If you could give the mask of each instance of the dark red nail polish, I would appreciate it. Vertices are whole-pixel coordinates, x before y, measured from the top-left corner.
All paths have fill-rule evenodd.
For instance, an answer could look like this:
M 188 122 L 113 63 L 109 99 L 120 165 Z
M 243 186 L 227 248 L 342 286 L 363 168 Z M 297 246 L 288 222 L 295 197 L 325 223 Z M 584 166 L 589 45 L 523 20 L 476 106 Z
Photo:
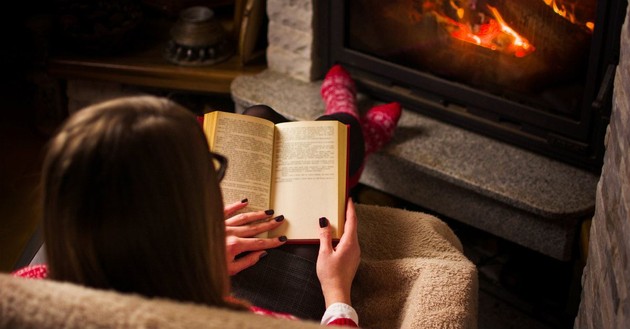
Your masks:
M 249 201 L 247 200 L 249 199 L 245 198 L 241 200 L 241 203 L 246 203 Z
M 280 222 L 284 220 L 284 218 L 285 220 L 284 215 L 280 215 L 276 217 L 273 219 L 277 222 Z
M 323 228 L 328 226 L 328 222 L 327 218 L 323 217 L 321 217 L 320 219 L 319 217 L 319 222 L 320 228 Z
M 287 237 L 285 236 L 280 236 L 278 239 L 280 240 L 278 241 L 285 242 L 287 241 Z
M 269 210 L 265 210 L 265 214 L 268 215 L 272 215 L 274 214 L 274 210 L 272 209 L 267 209 Z

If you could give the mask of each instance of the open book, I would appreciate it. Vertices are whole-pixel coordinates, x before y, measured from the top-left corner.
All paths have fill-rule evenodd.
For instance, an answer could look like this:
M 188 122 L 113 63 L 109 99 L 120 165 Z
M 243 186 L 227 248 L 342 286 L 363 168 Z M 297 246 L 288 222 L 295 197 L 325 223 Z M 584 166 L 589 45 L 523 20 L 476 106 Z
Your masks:
M 307 243 L 319 239 L 319 217 L 327 217 L 332 228 L 333 238 L 340 238 L 343 233 L 346 199 L 348 126 L 337 121 L 300 121 L 275 124 L 265 119 L 239 114 L 217 111 L 205 114 L 203 127 L 212 151 L 226 156 L 229 161 L 226 175 L 221 183 L 224 202 L 231 203 L 246 197 L 250 200 L 246 211 L 273 209 L 276 215 L 285 215 L 285 223 L 275 230 L 269 232 L 269 238 L 284 235 L 293 243 Z

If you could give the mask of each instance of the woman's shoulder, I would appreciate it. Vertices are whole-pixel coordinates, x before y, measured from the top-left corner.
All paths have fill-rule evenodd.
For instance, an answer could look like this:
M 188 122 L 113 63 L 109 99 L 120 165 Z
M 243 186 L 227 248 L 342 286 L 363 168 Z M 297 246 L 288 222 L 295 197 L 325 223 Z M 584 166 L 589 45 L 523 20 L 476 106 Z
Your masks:
M 46 278 L 48 273 L 47 266 L 43 264 L 38 264 L 36 265 L 28 266 L 20 269 L 13 272 L 12 275 L 18 277 L 36 279 L 42 279 Z

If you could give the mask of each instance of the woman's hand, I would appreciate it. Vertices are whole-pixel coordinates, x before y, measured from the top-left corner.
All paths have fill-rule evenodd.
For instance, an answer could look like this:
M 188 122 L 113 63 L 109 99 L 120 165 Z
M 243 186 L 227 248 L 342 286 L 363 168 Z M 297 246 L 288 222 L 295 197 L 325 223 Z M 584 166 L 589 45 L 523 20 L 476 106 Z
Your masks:
M 256 235 L 272 230 L 282 225 L 284 218 L 282 215 L 269 219 L 273 214 L 273 210 L 262 211 L 242 213 L 229 218 L 225 220 L 226 230 L 226 254 L 229 275 L 234 275 L 243 270 L 252 266 L 257 263 L 260 258 L 266 255 L 266 249 L 278 247 L 286 242 L 286 237 L 272 238 L 255 238 Z M 248 203 L 245 199 L 244 201 L 225 206 L 224 213 L 226 218 L 237 211 L 246 207 Z
M 351 199 L 349 199 L 346 214 L 346 219 L 344 227 L 344 233 L 336 247 L 332 246 L 331 230 L 327 219 L 324 218 L 320 219 L 320 248 L 316 266 L 318 279 L 319 278 L 327 307 L 336 302 L 340 302 L 351 305 L 350 295 L 352 282 L 354 278 L 360 262 L 360 248 L 357 233 L 357 219 L 354 205 Z

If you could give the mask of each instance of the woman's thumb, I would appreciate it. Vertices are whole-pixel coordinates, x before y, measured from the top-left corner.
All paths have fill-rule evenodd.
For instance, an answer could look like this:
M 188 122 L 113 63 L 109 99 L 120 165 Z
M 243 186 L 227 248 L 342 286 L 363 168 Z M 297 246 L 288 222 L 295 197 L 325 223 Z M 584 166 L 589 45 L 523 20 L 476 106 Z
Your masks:
M 319 251 L 320 253 L 329 251 L 332 247 L 331 231 L 328 219 L 322 216 L 319 220 L 320 231 L 319 235 L 320 239 L 320 249 Z

